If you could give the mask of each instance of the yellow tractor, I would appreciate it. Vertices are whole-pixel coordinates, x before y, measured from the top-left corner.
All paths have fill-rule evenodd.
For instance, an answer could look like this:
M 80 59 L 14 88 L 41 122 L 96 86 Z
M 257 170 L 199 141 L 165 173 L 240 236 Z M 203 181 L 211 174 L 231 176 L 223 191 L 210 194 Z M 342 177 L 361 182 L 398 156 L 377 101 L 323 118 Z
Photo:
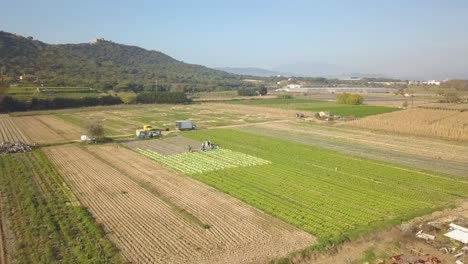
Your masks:
M 143 129 L 137 129 L 136 131 L 136 135 L 139 139 L 143 139 L 156 137 L 160 137 L 162 134 L 161 135 L 161 130 L 154 128 L 150 125 L 145 125 L 144 124 Z

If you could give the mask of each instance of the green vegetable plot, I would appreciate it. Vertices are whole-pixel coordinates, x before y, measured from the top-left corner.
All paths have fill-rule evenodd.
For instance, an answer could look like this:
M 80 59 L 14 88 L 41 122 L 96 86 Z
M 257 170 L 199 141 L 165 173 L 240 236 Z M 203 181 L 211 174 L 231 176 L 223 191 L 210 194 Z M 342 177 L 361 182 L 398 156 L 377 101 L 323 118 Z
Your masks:
M 209 139 L 225 148 L 272 162 L 261 166 L 228 166 L 224 156 L 231 152 L 218 152 L 215 159 L 210 159 L 212 165 L 226 168 L 205 171 L 205 154 L 188 154 L 192 159 L 173 163 L 191 176 L 285 221 L 295 225 L 321 238 L 342 237 L 374 230 L 397 223 L 403 219 L 408 219 L 434 210 L 439 206 L 445 206 L 454 200 L 468 197 L 468 180 L 459 178 L 452 178 L 445 175 L 420 171 L 405 167 L 400 167 L 382 162 L 343 155 L 329 150 L 278 139 L 230 130 L 203 130 L 195 132 L 185 133 L 184 136 L 197 140 Z M 170 162 L 168 157 L 163 163 Z M 156 160 L 162 157 L 154 156 Z
M 170 155 L 164 155 L 148 150 L 137 149 L 137 151 L 152 159 L 160 162 L 184 173 L 191 174 L 201 173 L 219 170 L 229 168 L 244 167 L 268 164 L 272 162 L 255 157 L 226 149 L 221 149 L 204 152 L 195 152 Z
M 72 203 L 76 203 L 68 191 L 64 188 L 63 183 L 56 171 L 46 159 L 42 153 L 38 151 L 28 153 L 0 155 L 0 190 L 2 194 L 1 210 L 5 211 L 5 216 L 9 219 L 10 227 L 15 236 L 15 252 L 12 263 L 123 263 L 118 252 L 111 242 L 107 239 L 104 233 L 85 209 Z

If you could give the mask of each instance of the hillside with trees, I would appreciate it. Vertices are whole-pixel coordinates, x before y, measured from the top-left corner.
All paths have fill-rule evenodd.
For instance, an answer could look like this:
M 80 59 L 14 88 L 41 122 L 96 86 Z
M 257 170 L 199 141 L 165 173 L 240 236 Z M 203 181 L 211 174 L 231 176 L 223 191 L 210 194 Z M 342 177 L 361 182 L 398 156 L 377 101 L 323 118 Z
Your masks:
M 13 80 L 23 76 L 25 81 L 42 84 L 46 86 L 85 86 L 104 91 L 113 90 L 117 92 L 128 91 L 140 92 L 145 91 L 177 91 L 188 92 L 235 89 L 248 87 L 252 85 L 244 82 L 241 76 L 235 75 L 198 65 L 184 63 L 158 51 L 152 51 L 137 47 L 119 44 L 101 39 L 96 39 L 92 43 L 51 45 L 35 40 L 31 37 L 24 37 L 9 33 L 0 31 L 0 76 L 7 76 Z

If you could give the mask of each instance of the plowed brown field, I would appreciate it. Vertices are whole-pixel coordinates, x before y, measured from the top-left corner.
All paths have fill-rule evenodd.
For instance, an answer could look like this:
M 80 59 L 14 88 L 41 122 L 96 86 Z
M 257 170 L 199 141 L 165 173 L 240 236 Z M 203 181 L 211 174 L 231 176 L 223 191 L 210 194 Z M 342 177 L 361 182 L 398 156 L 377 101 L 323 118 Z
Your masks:
M 27 143 L 28 141 L 27 139 L 20 129 L 18 128 L 10 117 L 6 115 L 0 115 L 0 142 L 22 142 Z
M 27 116 L 25 117 L 16 117 L 12 120 L 30 140 L 32 142 L 44 144 L 45 143 L 54 143 L 62 141 L 73 140 L 79 140 L 81 132 L 81 128 L 61 120 L 53 116 Z
M 313 243 L 315 239 L 310 235 L 263 213 L 233 198 L 188 177 L 178 175 L 170 171 L 126 148 L 114 146 L 104 146 L 90 147 L 86 150 L 78 147 L 69 145 L 47 148 L 45 152 L 58 169 L 83 205 L 87 206 L 98 222 L 103 224 L 110 237 L 121 250 L 124 257 L 129 261 L 136 263 L 265 263 L 272 258 L 284 255 L 291 251 L 305 247 Z

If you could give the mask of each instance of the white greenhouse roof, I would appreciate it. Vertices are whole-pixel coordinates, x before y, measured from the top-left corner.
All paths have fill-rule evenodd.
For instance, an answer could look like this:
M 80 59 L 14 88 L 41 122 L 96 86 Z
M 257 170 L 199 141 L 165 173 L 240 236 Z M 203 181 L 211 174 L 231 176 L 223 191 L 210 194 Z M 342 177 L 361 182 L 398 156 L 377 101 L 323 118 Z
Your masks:
M 453 230 L 445 234 L 444 235 L 450 238 L 461 242 L 465 244 L 467 244 L 468 242 L 468 232 L 466 232 L 456 229 Z

